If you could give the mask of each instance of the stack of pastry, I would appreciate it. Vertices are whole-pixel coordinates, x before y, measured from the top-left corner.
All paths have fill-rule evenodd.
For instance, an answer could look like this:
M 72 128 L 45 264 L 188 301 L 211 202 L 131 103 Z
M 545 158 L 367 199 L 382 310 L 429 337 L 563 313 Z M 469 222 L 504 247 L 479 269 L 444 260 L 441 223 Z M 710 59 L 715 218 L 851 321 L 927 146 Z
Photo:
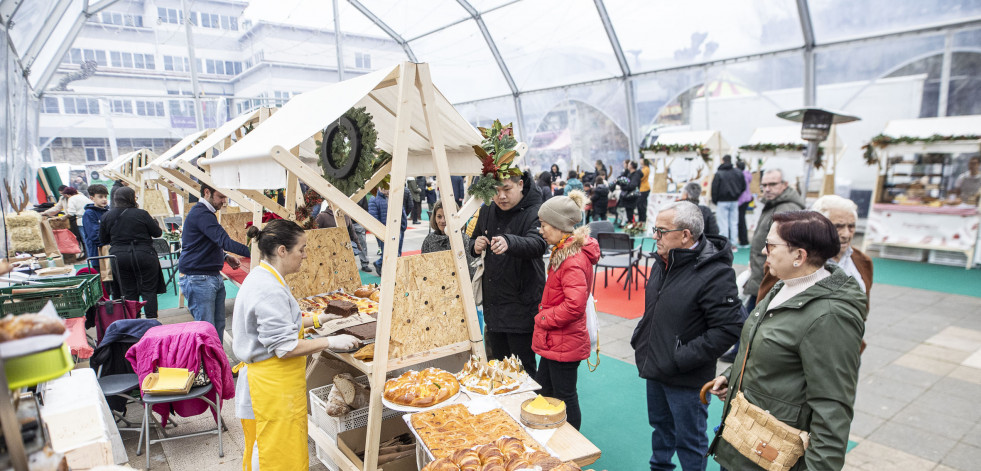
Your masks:
M 356 297 L 369 299 L 376 302 L 380 301 L 380 288 L 375 284 L 367 284 L 369 285 L 364 285 L 356 290 L 355 290 L 354 294 Z
M 42 335 L 62 335 L 65 331 L 65 324 L 61 319 L 35 314 L 25 314 L 21 315 L 4 317 L 0 322 L 0 342 Z
M 511 437 L 503 437 L 493 442 L 475 447 L 456 450 L 449 456 L 435 460 L 424 467 L 421 471 L 520 471 L 524 470 L 533 471 L 573 471 L 581 469 L 573 463 L 564 463 L 543 451 L 529 450 L 521 440 Z
M 459 391 L 460 385 L 456 378 L 448 372 L 437 368 L 428 368 L 422 371 L 409 371 L 396 378 L 386 381 L 384 389 L 384 398 L 395 404 L 413 407 L 429 407 L 440 403 L 456 395 Z
M 484 364 L 475 356 L 470 359 L 457 376 L 463 387 L 472 392 L 485 395 L 495 395 L 507 393 L 518 389 L 528 376 L 521 362 L 516 356 L 513 355 L 502 360 L 491 360 Z
M 473 447 L 482 444 L 493 442 L 502 437 L 514 437 L 520 439 L 530 448 L 537 451 L 543 451 L 540 446 L 513 418 L 500 408 L 476 415 L 472 414 L 466 407 L 459 403 L 434 410 L 413 414 L 409 422 L 435 458 L 446 458 L 457 450 Z

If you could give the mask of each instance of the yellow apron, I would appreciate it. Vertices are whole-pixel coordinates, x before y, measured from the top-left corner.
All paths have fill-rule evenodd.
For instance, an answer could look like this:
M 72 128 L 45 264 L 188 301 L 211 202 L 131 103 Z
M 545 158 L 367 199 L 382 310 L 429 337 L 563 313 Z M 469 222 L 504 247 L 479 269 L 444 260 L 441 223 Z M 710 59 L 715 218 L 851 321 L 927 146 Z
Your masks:
M 305 378 L 306 358 L 302 356 L 285 359 L 274 356 L 266 360 L 249 364 L 246 375 L 250 391 L 253 411 L 255 419 L 241 419 L 245 438 L 245 447 L 243 461 L 243 471 L 251 471 L 253 446 L 258 438 L 259 464 L 261 471 L 292 470 L 309 470 L 309 462 L 306 384 Z M 263 261 L 259 267 L 271 272 L 284 287 L 285 285 L 281 277 Z M 301 327 L 299 337 L 303 336 Z

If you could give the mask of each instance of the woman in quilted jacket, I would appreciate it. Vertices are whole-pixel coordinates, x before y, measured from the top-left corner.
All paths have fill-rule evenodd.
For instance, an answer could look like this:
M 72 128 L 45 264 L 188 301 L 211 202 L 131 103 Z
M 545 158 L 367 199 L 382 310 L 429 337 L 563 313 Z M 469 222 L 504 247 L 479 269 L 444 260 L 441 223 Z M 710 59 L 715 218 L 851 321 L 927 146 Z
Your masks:
M 582 424 L 576 385 L 579 364 L 590 355 L 590 343 L 585 314 L 593 277 L 593 267 L 599 259 L 600 251 L 597 241 L 589 236 L 589 226 L 574 228 L 581 221 L 585 195 L 579 191 L 573 191 L 567 196 L 553 197 L 541 205 L 539 212 L 542 237 L 553 247 L 549 263 L 546 283 L 535 321 L 532 348 L 541 358 L 535 380 L 542 386 L 541 394 L 562 400 L 566 403 L 567 421 L 578 430 Z

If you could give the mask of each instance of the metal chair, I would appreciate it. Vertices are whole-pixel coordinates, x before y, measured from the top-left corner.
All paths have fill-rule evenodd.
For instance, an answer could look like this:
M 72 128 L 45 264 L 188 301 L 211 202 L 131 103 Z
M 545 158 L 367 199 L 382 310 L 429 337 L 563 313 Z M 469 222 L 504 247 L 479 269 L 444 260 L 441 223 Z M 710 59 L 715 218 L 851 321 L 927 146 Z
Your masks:
M 625 287 L 628 292 L 628 300 L 631 299 L 631 293 L 635 280 L 633 272 L 636 268 L 635 250 L 631 237 L 624 233 L 608 233 L 604 232 L 595 234 L 600 248 L 600 259 L 594 267 L 594 273 L 592 291 L 595 292 L 596 275 L 600 267 L 613 269 L 618 268 L 625 270 L 617 280 L 618 281 L 626 276 Z M 604 287 L 608 287 L 608 272 L 604 269 Z
M 178 258 L 181 253 L 173 251 L 169 242 L 163 238 L 154 238 L 152 241 L 153 247 L 157 254 L 161 268 L 165 273 L 165 284 L 173 284 L 174 291 L 175 295 L 178 294 L 175 278 L 178 267 Z
M 136 343 L 149 328 L 160 325 L 159 321 L 152 319 L 135 319 L 112 322 L 106 330 L 106 335 L 99 344 L 90 360 L 90 366 L 96 369 L 96 374 L 101 389 L 110 407 L 113 417 L 117 423 L 121 422 L 127 426 L 118 428 L 123 431 L 136 431 L 143 432 L 143 427 L 135 428 L 133 423 L 126 419 L 124 414 L 127 404 L 141 401 L 139 394 L 139 379 L 125 357 L 126 351 Z M 103 367 L 108 367 L 114 374 L 103 375 Z
M 597 234 L 604 233 L 615 233 L 615 228 L 613 223 L 607 220 L 602 220 L 598 221 L 594 221 L 589 223 L 590 230 L 590 234 L 595 237 Z
M 163 218 L 164 225 L 166 230 L 172 231 L 181 227 L 182 225 L 182 217 L 178 216 L 174 216 L 168 217 Z
M 224 457 L 222 438 L 222 431 L 227 429 L 221 417 L 221 399 L 213 402 L 204 395 L 212 390 L 213 385 L 209 383 L 203 386 L 193 387 L 187 394 L 175 395 L 155 395 L 144 393 L 142 400 L 144 407 L 144 412 L 141 427 L 141 439 L 145 439 L 147 470 L 150 470 L 150 454 L 149 449 L 152 444 L 170 440 L 217 433 L 218 437 L 219 457 Z M 151 412 L 152 405 L 176 402 L 189 399 L 200 399 L 204 401 L 214 410 L 219 422 L 215 429 L 174 436 L 169 435 L 157 423 L 159 435 L 163 438 L 150 439 L 150 421 L 156 421 Z M 142 453 L 143 440 L 141 440 L 137 449 L 137 457 Z

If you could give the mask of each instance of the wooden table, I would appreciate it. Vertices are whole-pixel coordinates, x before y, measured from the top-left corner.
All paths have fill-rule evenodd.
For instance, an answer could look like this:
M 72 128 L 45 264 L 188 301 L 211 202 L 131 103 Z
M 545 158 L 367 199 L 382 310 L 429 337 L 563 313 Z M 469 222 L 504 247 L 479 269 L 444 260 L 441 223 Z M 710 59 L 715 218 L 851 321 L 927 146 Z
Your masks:
M 555 432 L 553 436 L 545 445 L 555 452 L 562 461 L 575 461 L 581 468 L 597 461 L 601 455 L 601 450 L 597 447 L 576 429 L 568 423 L 563 423 Z M 496 397 L 506 411 L 516 417 L 520 417 L 520 406 L 523 401 L 536 397 L 537 393 L 531 391 L 509 395 Z

